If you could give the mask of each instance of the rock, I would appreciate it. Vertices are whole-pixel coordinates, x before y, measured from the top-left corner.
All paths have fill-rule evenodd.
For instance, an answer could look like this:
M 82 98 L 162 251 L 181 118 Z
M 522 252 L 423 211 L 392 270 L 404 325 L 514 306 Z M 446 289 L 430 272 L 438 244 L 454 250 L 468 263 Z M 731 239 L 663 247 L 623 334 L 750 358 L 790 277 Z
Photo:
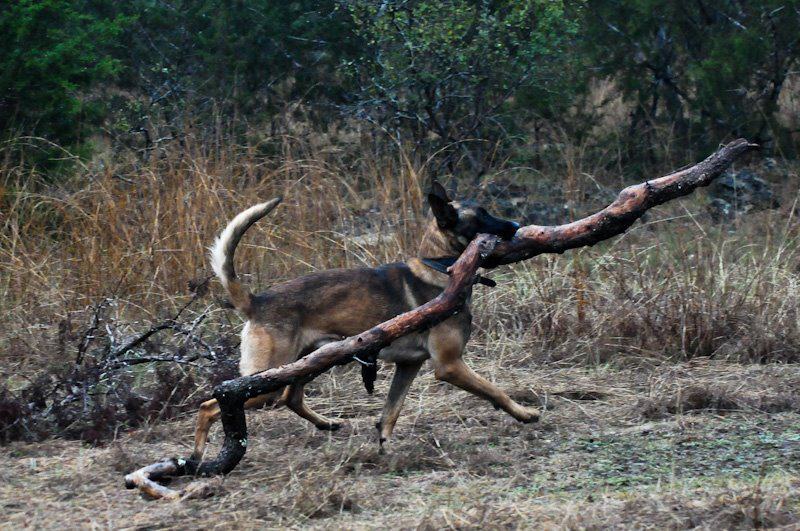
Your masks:
M 495 178 L 484 183 L 477 197 L 478 201 L 494 214 L 503 217 L 517 221 L 524 225 L 560 225 L 589 215 L 603 208 L 616 199 L 618 192 L 595 182 L 583 186 L 579 194 L 572 198 L 572 203 L 565 199 L 563 183 L 543 179 L 523 184 L 504 178 Z
M 718 221 L 730 219 L 751 211 L 764 210 L 778 208 L 780 204 L 775 196 L 770 184 L 748 168 L 735 172 L 730 171 L 718 179 L 710 186 L 708 194 L 710 198 L 708 209 L 713 219 Z
M 569 221 L 569 211 L 566 204 L 546 203 L 541 201 L 529 200 L 525 197 L 513 197 L 511 198 L 495 198 L 488 202 L 487 208 L 491 213 L 504 218 L 514 220 L 524 225 L 558 225 Z
M 496 178 L 483 184 L 481 191 L 476 199 L 493 214 L 502 217 L 514 220 L 524 225 L 534 224 L 539 225 L 558 225 L 569 221 L 569 208 L 561 199 L 561 189 L 555 189 L 552 184 L 543 182 L 527 186 L 509 180 Z

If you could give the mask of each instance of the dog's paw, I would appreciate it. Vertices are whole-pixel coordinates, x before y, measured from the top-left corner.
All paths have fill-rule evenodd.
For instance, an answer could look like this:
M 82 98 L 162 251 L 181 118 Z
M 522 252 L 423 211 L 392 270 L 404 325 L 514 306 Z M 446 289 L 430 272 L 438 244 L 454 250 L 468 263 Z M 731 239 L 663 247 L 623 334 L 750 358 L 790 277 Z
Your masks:
M 540 419 L 540 410 L 533 408 L 523 408 L 521 414 L 516 417 L 519 422 L 526 423 L 537 423 Z
M 338 431 L 343 427 L 344 423 L 342 422 L 328 422 L 330 423 L 317 424 L 316 426 L 319 430 L 324 431 Z

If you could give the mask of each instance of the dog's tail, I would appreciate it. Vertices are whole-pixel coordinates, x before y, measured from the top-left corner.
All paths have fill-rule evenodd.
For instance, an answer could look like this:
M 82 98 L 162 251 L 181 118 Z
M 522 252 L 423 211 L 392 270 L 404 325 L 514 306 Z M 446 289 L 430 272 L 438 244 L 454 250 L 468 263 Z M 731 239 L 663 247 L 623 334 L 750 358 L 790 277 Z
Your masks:
M 216 240 L 210 251 L 210 257 L 212 269 L 226 290 L 230 300 L 234 307 L 245 314 L 249 313 L 251 305 L 251 294 L 247 288 L 237 280 L 233 263 L 233 259 L 236 248 L 242 236 L 253 224 L 273 210 L 282 201 L 281 196 L 266 202 L 253 206 L 240 213 L 229 223 Z

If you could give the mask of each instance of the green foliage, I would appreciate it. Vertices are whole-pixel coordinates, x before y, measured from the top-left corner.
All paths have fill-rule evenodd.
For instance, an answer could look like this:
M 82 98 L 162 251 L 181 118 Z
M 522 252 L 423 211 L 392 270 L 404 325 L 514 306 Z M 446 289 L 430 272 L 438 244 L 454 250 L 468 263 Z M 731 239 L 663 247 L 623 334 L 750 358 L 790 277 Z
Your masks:
M 350 21 L 331 0 L 300 0 L 286 3 L 269 0 L 179 0 L 168 3 L 151 0 L 136 0 L 128 5 L 137 22 L 126 36 L 128 50 L 125 62 L 130 68 L 125 82 L 148 93 L 151 104 L 174 104 L 183 107 L 191 103 L 195 111 L 207 107 L 209 103 L 232 111 L 253 114 L 267 110 L 272 112 L 288 101 L 304 100 L 314 102 L 339 99 L 341 87 L 337 82 L 336 70 L 342 58 L 352 49 Z
M 768 0 L 757 2 L 743 2 L 739 0 L 680 2 L 664 0 L 592 0 L 586 14 L 583 50 L 598 64 L 601 74 L 612 76 L 619 81 L 626 94 L 639 104 L 632 131 L 639 125 L 654 121 L 673 125 L 690 142 L 715 143 L 725 135 L 746 136 L 761 143 L 779 133 L 775 117 L 778 99 L 788 74 L 797 65 L 800 54 L 800 0 Z
M 233 124 L 234 135 L 269 123 L 273 134 L 299 109 L 303 120 L 324 126 L 347 113 L 382 129 L 394 140 L 437 153 L 450 170 L 463 167 L 480 174 L 511 146 L 554 141 L 545 137 L 555 129 L 581 143 L 597 133 L 590 83 L 599 78 L 613 79 L 633 108 L 628 135 L 632 154 L 640 154 L 656 143 L 653 131 L 666 130 L 685 144 L 704 148 L 734 134 L 784 148 L 791 146 L 791 133 L 778 123 L 778 101 L 800 57 L 800 0 L 670 2 L 666 0 L 313 0 L 131 0 L 123 3 L 92 0 L 21 0 L 0 4 L 0 126 L 4 137 L 35 134 L 74 150 L 103 122 L 118 143 L 141 153 L 150 151 L 160 139 L 179 139 L 191 124 L 218 137 L 220 124 Z
M 87 91 L 99 82 L 109 83 L 119 71 L 122 65 L 111 53 L 128 18 L 103 15 L 92 0 L 20 0 L 4 3 L 0 10 L 0 128 L 7 134 L 12 130 L 45 137 L 53 141 L 71 146 L 83 139 L 85 125 L 95 122 L 101 115 L 102 106 L 89 102 Z
M 449 0 L 445 1 L 409 0 L 386 2 L 375 0 L 353 0 L 344 2 L 356 22 L 356 32 L 367 45 L 362 56 L 349 65 L 361 84 L 355 107 L 360 114 L 379 124 L 397 129 L 398 136 L 408 131 L 418 145 L 431 134 L 436 135 L 439 145 L 454 145 L 472 155 L 485 146 L 480 143 L 463 144 L 469 140 L 497 140 L 505 128 L 512 98 L 522 92 L 548 94 L 548 84 L 555 78 L 564 56 L 564 47 L 577 28 L 562 2 L 545 0 L 509 1 Z M 552 98 L 530 99 L 531 111 L 545 111 Z

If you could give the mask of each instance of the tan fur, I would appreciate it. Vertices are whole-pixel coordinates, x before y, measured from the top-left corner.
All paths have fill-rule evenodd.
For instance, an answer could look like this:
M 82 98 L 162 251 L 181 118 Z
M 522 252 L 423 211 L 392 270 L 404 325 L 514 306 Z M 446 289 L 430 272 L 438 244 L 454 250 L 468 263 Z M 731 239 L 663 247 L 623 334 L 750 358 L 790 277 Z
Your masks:
M 262 326 L 254 325 L 248 321 L 242 329 L 240 349 L 241 354 L 240 363 L 240 374 L 244 376 L 253 374 L 270 365 L 270 360 L 274 350 L 274 343 L 270 334 Z
M 406 262 L 373 268 L 329 270 L 305 276 L 275 286 L 255 297 L 234 280 L 232 260 L 235 244 L 226 239 L 226 233 L 241 236 L 243 226 L 265 210 L 265 203 L 237 216 L 216 242 L 212 255 L 215 261 L 215 268 L 235 305 L 248 319 L 242 332 L 240 371 L 242 375 L 252 374 L 293 361 L 326 343 L 357 334 L 399 314 L 413 309 L 435 297 L 447 283 L 448 276 L 423 265 L 419 258 L 437 258 L 460 255 L 471 238 L 464 227 L 474 227 L 475 232 L 494 225 L 476 223 L 476 210 L 449 203 L 458 213 L 458 225 L 442 230 L 442 221 L 433 218 L 428 224 L 421 240 L 418 256 Z M 381 444 L 391 436 L 408 390 L 424 361 L 432 358 L 436 377 L 488 400 L 523 423 L 538 420 L 539 410 L 520 406 L 493 384 L 473 372 L 461 359 L 470 333 L 471 315 L 468 309 L 428 330 L 404 336 L 380 352 L 380 359 L 397 365 L 378 428 Z M 303 402 L 303 386 L 292 386 L 284 391 L 250 399 L 244 407 L 259 407 L 269 404 L 286 406 L 321 429 L 337 429 L 341 424 L 316 413 Z M 213 399 L 201 405 L 195 436 L 194 457 L 202 457 L 211 424 L 219 418 L 219 408 Z M 446 210 L 447 204 L 439 203 L 439 210 Z M 511 224 L 489 216 L 496 221 Z
M 237 309 L 246 315 L 250 312 L 250 292 L 237 280 L 231 280 L 226 287 L 229 297 L 229 302 Z

